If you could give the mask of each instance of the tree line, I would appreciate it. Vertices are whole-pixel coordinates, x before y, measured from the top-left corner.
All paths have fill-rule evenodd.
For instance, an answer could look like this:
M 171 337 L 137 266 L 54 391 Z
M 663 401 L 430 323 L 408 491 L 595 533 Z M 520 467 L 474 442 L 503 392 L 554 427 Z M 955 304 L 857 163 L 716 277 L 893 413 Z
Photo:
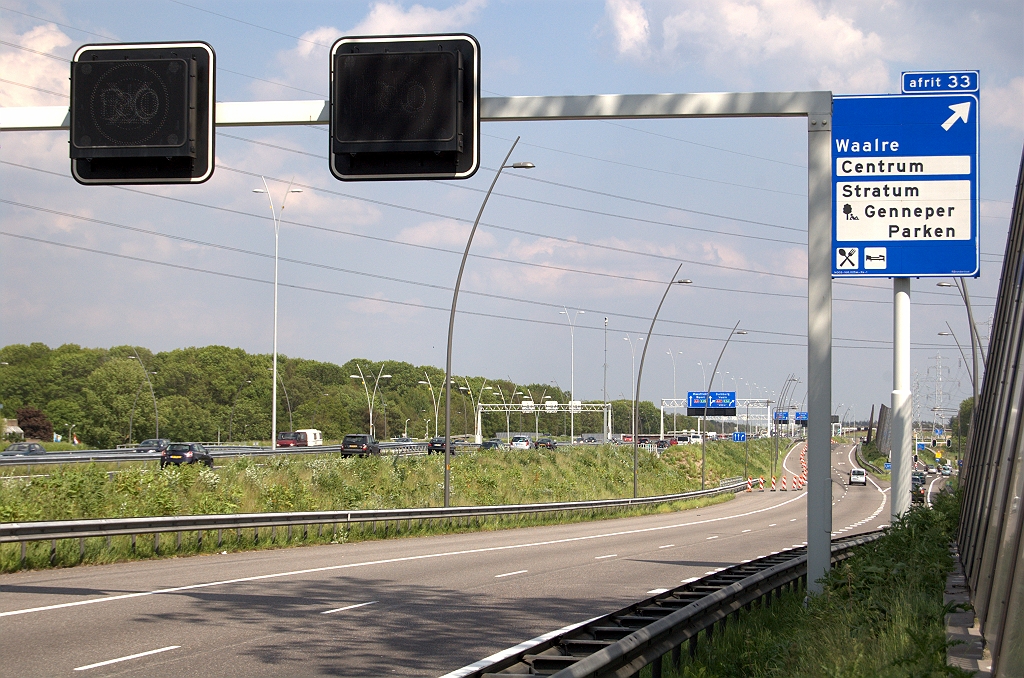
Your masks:
M 105 448 L 155 437 L 159 422 L 159 436 L 176 440 L 227 441 L 269 440 L 271 433 L 272 356 L 221 346 L 192 347 L 154 353 L 143 347 L 84 348 L 70 343 L 53 349 L 41 343 L 8 345 L 0 350 L 0 413 L 11 419 L 19 409 L 34 408 L 42 412 L 59 435 L 74 434 L 86 444 Z M 440 423 L 436 428 L 443 436 L 444 404 L 444 371 L 434 366 L 415 366 L 407 362 L 352 359 L 343 365 L 278 355 L 278 431 L 319 428 L 327 440 L 337 440 L 347 433 L 368 432 L 372 402 L 374 430 L 379 439 L 408 435 L 420 438 L 434 435 L 435 407 Z M 546 398 L 566 403 L 570 396 L 554 384 L 514 384 L 508 380 L 452 375 L 452 435 L 472 435 L 475 427 L 474 402 L 517 402 L 532 398 L 539 406 Z M 513 411 L 507 421 L 512 431 L 533 431 L 558 436 L 570 434 L 568 412 L 527 414 Z M 650 400 L 639 403 L 639 428 L 642 433 L 658 433 L 660 412 Z M 630 432 L 631 401 L 619 400 L 612 402 L 614 433 Z M 602 431 L 601 412 L 584 412 L 575 414 L 576 433 Z M 483 414 L 483 433 L 486 438 L 506 430 L 506 413 L 488 412 Z M 696 420 L 679 416 L 679 428 L 696 428 Z M 671 414 L 666 414 L 666 431 L 672 428 Z

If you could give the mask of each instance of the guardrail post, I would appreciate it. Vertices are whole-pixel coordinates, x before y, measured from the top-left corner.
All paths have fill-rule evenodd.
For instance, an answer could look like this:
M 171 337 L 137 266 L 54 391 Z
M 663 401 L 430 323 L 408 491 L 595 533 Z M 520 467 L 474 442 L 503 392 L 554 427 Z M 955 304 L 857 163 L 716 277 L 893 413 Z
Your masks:
M 20 567 L 24 567 L 26 558 L 27 542 L 23 541 L 21 542 L 20 557 Z
M 52 540 L 51 541 L 50 558 L 50 562 L 51 566 L 55 564 L 56 556 L 56 539 Z
M 660 656 L 652 662 L 651 678 L 662 678 L 662 656 Z M 636 673 L 639 675 L 639 672 Z
M 154 554 L 157 555 L 159 554 L 159 549 L 160 533 L 156 532 L 153 536 L 154 541 L 153 546 Z

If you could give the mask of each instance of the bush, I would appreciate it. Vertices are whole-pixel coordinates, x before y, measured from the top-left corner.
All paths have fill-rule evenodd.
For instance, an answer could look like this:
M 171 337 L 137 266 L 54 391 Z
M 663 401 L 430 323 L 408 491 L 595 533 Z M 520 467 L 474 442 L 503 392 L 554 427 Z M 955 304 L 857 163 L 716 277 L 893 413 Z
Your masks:
M 17 410 L 18 426 L 23 430 L 25 438 L 35 439 L 48 442 L 53 440 L 53 426 L 51 422 L 43 412 L 35 407 L 26 406 Z

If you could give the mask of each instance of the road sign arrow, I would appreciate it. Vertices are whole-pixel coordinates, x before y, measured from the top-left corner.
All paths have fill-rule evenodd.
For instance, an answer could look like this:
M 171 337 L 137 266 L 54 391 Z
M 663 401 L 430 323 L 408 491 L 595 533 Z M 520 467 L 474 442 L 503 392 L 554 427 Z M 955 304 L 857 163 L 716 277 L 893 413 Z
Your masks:
M 970 100 L 965 102 L 949 106 L 950 111 L 951 110 L 955 112 L 941 125 L 944 130 L 947 131 L 954 125 L 957 120 L 962 120 L 967 124 L 971 104 Z

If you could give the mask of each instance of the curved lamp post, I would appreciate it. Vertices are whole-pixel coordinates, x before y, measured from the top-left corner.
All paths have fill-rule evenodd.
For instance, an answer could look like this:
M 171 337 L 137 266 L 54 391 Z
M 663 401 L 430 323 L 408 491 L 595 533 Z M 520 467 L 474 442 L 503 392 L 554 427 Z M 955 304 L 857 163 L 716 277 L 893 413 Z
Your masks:
M 530 169 L 535 167 L 533 163 L 527 162 L 515 162 L 510 165 L 506 164 L 520 138 L 517 136 L 510 149 L 499 167 L 482 203 L 470 232 L 455 285 L 454 290 L 449 322 L 447 345 L 445 386 L 445 447 L 444 470 L 444 507 L 450 507 L 450 467 L 451 445 L 451 396 L 452 374 L 451 368 L 452 356 L 453 331 L 459 290 L 470 248 L 485 207 L 496 183 L 503 169 L 509 168 L 516 169 Z
M 417 383 L 427 385 L 431 396 L 434 410 L 434 425 L 435 423 L 434 438 L 438 437 L 438 415 L 439 403 L 432 388 L 432 384 L 429 379 L 429 375 L 424 370 L 425 381 L 420 379 Z M 427 431 L 425 437 L 429 438 L 429 431 Z
M 364 387 L 368 404 L 369 422 L 369 434 L 375 437 L 375 428 L 373 418 L 373 405 L 380 380 L 391 378 L 392 374 L 384 375 L 383 371 L 386 361 L 382 363 L 381 368 L 376 378 L 373 393 L 371 394 L 366 383 L 366 380 L 361 370 L 361 366 L 357 365 L 358 375 L 350 375 L 350 378 L 359 379 Z
M 667 285 L 654 315 L 643 347 L 639 369 L 637 373 L 633 402 L 633 483 L 633 498 L 638 497 L 638 444 L 637 431 L 638 405 L 644 360 L 647 352 L 655 323 L 669 291 L 676 284 L 693 284 L 690 279 L 676 279 L 682 267 L 681 262 Z
M 154 404 L 155 426 L 155 437 L 159 439 L 159 418 L 156 398 L 152 383 L 149 377 L 150 374 L 156 374 L 156 372 L 151 373 L 147 371 L 134 345 L 133 348 L 134 357 L 142 368 L 147 382 L 149 385 Z
M 277 382 L 278 378 L 277 369 L 278 323 L 278 261 L 280 222 L 265 177 L 261 176 L 264 185 L 264 189 L 253 189 L 252 193 L 266 193 L 270 206 L 274 223 L 275 241 L 274 270 L 274 320 L 273 343 L 272 414 L 271 451 L 276 450 L 277 414 Z M 301 189 L 293 189 L 291 181 L 280 204 L 282 214 L 287 197 L 290 193 L 302 193 Z
M 737 330 L 740 321 L 737 322 L 724 343 L 714 367 L 712 371 L 711 379 L 706 388 L 705 395 L 705 407 L 702 416 L 705 433 L 701 437 L 702 448 L 701 479 L 701 490 L 705 489 L 706 485 L 706 444 L 707 432 L 706 419 L 710 395 L 710 389 L 713 384 L 715 375 L 721 359 L 733 335 L 744 335 L 748 333 L 744 330 Z
M 971 371 L 974 402 L 976 405 L 979 395 L 979 379 L 978 360 L 977 355 L 981 345 L 980 337 L 973 317 L 973 313 L 965 280 L 961 277 L 958 283 L 956 278 L 952 284 L 946 281 L 938 282 L 937 286 L 946 288 L 955 286 L 965 304 L 968 317 L 969 329 L 971 335 L 972 367 Z
M 576 319 L 580 314 L 585 314 L 585 311 L 577 309 L 570 319 L 567 308 L 563 305 L 563 310 L 558 313 L 565 315 L 570 327 L 571 351 L 571 373 L 570 396 L 570 401 L 576 400 L 577 400 L 574 385 L 574 330 Z M 574 412 L 571 401 L 570 403 L 570 445 L 575 441 L 574 428 Z

